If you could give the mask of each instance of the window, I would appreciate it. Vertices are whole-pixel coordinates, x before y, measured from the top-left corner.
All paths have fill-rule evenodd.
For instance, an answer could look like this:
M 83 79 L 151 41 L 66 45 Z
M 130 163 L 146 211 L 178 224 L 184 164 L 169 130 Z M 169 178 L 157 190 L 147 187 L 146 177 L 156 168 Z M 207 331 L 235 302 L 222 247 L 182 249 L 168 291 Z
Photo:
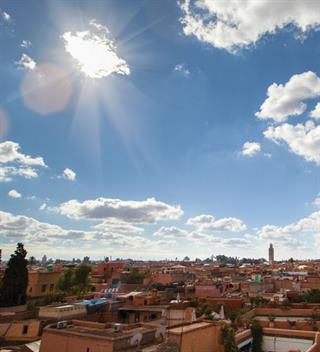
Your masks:
M 87 346 L 86 352 L 90 352 L 90 348 L 88 347 Z
M 33 292 L 32 291 L 32 287 L 29 288 L 29 293 Z
M 22 334 L 25 335 L 28 333 L 28 325 L 23 325 Z
M 50 287 L 50 291 L 53 291 L 54 288 L 54 284 L 51 284 Z
M 42 284 L 41 291 L 42 293 L 46 291 L 46 286 L 47 286 L 45 283 L 43 286 Z

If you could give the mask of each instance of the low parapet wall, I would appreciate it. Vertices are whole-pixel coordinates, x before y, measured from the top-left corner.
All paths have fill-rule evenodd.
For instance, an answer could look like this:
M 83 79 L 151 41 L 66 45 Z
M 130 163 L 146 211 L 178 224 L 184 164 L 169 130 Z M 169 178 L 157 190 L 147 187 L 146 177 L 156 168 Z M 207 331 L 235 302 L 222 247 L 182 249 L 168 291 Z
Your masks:
M 236 334 L 235 336 L 235 340 L 238 345 L 244 341 L 245 341 L 251 338 L 252 336 L 251 329 L 247 329 L 247 330 L 242 331 Z

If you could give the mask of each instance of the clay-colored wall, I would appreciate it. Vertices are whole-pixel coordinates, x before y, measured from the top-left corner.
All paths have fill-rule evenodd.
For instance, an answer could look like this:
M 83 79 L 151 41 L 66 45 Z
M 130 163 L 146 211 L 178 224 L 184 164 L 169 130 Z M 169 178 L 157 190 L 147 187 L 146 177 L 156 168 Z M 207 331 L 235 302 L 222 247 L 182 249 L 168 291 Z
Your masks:
M 191 352 L 195 351 L 208 352 L 223 352 L 223 347 L 220 343 L 220 326 L 211 326 L 209 327 L 197 329 L 182 334 L 171 334 L 169 330 L 168 337 L 169 341 L 178 344 L 180 347 L 180 352 Z
M 15 322 L 11 323 L 9 328 L 5 334 L 3 338 L 7 341 L 29 341 L 36 340 L 39 336 L 40 326 L 40 322 L 38 321 L 27 321 L 23 322 Z M 23 332 L 24 326 L 28 326 L 28 328 L 27 333 L 23 334 Z
M 242 298 L 207 298 L 205 301 L 209 304 L 213 306 L 214 309 L 216 309 L 223 304 L 226 309 L 229 310 L 237 310 L 242 308 L 244 301 Z
M 56 282 L 61 273 L 57 272 L 29 272 L 28 275 L 28 285 L 27 292 L 28 296 L 33 297 L 38 297 L 42 296 L 47 295 L 53 292 L 53 289 Z M 43 292 L 43 288 L 45 284 L 45 289 Z
M 83 336 L 78 335 L 76 336 L 69 336 L 62 334 L 56 334 L 51 332 L 45 331 L 43 335 L 41 344 L 40 348 L 40 352 L 88 352 L 86 351 L 95 352 L 112 352 L 113 350 L 112 343 L 109 341 L 97 339 L 90 338 Z

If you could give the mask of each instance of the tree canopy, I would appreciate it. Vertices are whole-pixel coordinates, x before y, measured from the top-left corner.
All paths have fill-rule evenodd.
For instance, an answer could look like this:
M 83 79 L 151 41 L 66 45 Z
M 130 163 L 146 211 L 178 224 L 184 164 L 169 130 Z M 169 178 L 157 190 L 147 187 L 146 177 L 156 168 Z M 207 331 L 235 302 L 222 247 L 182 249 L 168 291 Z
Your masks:
M 1 285 L 0 290 L 0 306 L 7 307 L 25 304 L 27 299 L 28 273 L 27 264 L 28 266 L 28 261 L 26 258 L 27 252 L 24 248 L 24 246 L 22 243 L 18 243 L 15 251 L 8 262 Z
M 226 324 L 224 324 L 221 329 L 221 342 L 223 343 L 224 347 L 224 352 L 238 352 L 238 349 L 237 344 L 235 340 L 235 334 L 234 330 L 230 325 Z
M 63 273 L 62 273 L 58 279 L 55 287 L 56 291 L 72 295 L 85 293 L 89 291 L 91 287 L 90 272 L 91 274 L 91 267 L 84 264 L 82 264 L 74 268 L 69 268 Z
M 143 284 L 143 282 L 145 275 L 144 273 L 133 270 L 135 271 L 130 272 L 127 277 L 126 282 L 126 283 L 131 284 Z
M 252 352 L 262 352 L 263 331 L 262 327 L 259 322 L 255 321 L 254 320 L 251 327 L 252 337 L 253 338 L 252 345 Z

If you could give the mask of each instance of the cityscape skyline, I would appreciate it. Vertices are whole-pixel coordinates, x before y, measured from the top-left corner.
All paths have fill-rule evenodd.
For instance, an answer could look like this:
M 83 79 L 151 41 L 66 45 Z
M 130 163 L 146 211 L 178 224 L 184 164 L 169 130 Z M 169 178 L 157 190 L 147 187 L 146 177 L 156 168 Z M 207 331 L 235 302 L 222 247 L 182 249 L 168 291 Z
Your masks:
M 267 244 L 274 243 L 278 259 L 317 259 L 320 245 L 320 198 L 319 194 L 320 134 L 320 75 L 319 68 L 320 46 L 319 20 L 316 15 L 320 2 L 297 1 L 289 7 L 270 1 L 262 1 L 260 10 L 250 1 L 238 8 L 228 1 L 219 3 L 208 0 L 198 2 L 164 0 L 160 2 L 123 1 L 41 2 L 32 0 L 25 4 L 4 0 L 0 4 L 1 83 L 0 88 L 0 242 L 3 258 L 8 259 L 18 242 L 24 242 L 30 256 L 70 259 L 87 256 L 96 260 L 109 256 L 134 259 L 203 258 L 218 255 L 258 258 L 268 258 Z M 214 17 L 223 31 L 213 30 L 205 19 Z M 259 10 L 271 19 L 262 25 L 259 20 Z

